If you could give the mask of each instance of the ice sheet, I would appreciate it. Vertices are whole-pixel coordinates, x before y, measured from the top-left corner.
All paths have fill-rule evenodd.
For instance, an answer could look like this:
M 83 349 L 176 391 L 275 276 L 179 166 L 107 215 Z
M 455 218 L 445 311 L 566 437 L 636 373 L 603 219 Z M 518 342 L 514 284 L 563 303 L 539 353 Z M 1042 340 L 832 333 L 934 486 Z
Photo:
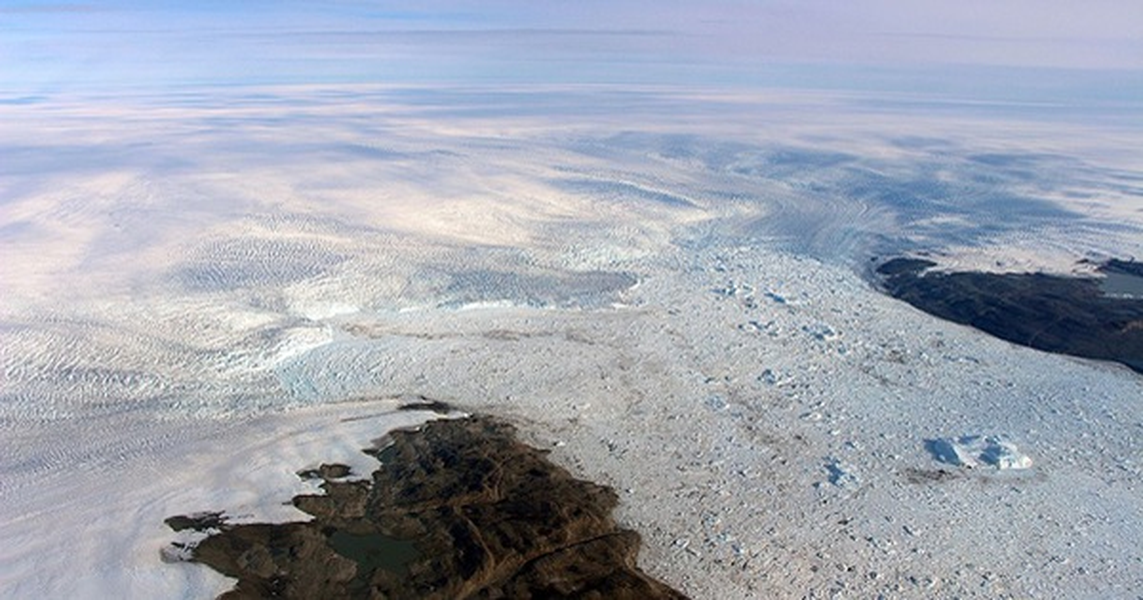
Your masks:
M 0 596 L 29 597 L 203 597 L 226 583 L 201 567 L 161 564 L 158 549 L 174 538 L 161 519 L 198 510 L 225 510 L 242 518 L 291 516 L 279 503 L 305 486 L 292 473 L 320 461 L 353 461 L 364 436 L 424 414 L 341 420 L 391 409 L 346 401 L 419 394 L 506 417 L 569 469 L 621 490 L 620 517 L 646 538 L 642 563 L 652 574 L 696 597 L 741 598 L 836 590 L 860 596 L 1120 596 L 1143 587 L 1139 480 L 1142 383 L 1126 369 L 1022 349 L 917 312 L 874 291 L 864 276 L 873 255 L 928 253 L 949 268 L 995 264 L 1062 271 L 1083 258 L 1143 256 L 1143 195 L 1138 130 L 1122 123 L 1002 119 L 972 110 L 875 109 L 878 100 L 798 92 L 721 94 L 649 89 L 624 92 L 623 111 L 575 110 L 549 100 L 603 93 L 595 87 L 511 90 L 498 94 L 497 109 L 467 110 L 474 92 L 345 87 L 214 91 L 198 100 L 129 97 L 0 105 L 0 256 Z M 1002 433 L 1035 461 L 1019 473 L 960 473 L 933 459 L 924 442 L 975 432 Z

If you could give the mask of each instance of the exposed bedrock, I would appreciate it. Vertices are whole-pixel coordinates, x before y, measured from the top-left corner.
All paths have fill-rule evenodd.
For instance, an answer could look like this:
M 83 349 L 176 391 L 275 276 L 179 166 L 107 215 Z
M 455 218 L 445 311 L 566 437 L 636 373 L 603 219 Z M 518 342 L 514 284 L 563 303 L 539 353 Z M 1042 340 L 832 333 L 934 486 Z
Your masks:
M 971 326 L 1011 342 L 1046 351 L 1096 359 L 1117 361 L 1143 374 L 1143 297 L 1109 293 L 1097 278 L 1059 276 L 1040 273 L 926 272 L 936 264 L 923 259 L 897 258 L 886 262 L 877 269 L 883 288 L 891 295 L 937 317 Z M 1098 268 L 1100 272 L 1131 284 L 1143 274 L 1143 264 L 1112 259 Z
M 432 421 L 419 429 L 391 432 L 392 444 L 376 452 L 382 463 L 370 481 L 344 481 L 344 472 L 331 464 L 302 475 L 322 478 L 325 494 L 294 497 L 294 505 L 315 517 L 307 523 L 220 525 L 217 513 L 209 513 L 208 525 L 219 531 L 194 547 L 191 557 L 239 581 L 223 598 L 295 597 L 299 598 L 682 598 L 682 594 L 646 576 L 635 566 L 640 539 L 636 532 L 618 528 L 610 515 L 618 500 L 611 489 L 578 479 L 547 461 L 543 453 L 515 440 L 513 426 L 485 417 Z M 173 517 L 168 524 L 182 528 L 195 525 L 192 517 Z

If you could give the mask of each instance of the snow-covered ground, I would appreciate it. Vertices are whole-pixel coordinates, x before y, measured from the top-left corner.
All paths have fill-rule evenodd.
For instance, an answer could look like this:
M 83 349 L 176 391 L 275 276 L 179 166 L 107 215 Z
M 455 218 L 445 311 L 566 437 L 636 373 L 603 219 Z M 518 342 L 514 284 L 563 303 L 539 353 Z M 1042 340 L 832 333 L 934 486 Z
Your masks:
M 871 256 L 926 251 L 944 265 L 1070 271 L 1081 258 L 1143 257 L 1143 132 L 1124 122 L 1083 123 L 1066 114 L 1019 123 L 974 106 L 957 112 L 878 112 L 851 98 L 792 94 L 692 96 L 677 90 L 550 89 L 489 94 L 367 89 L 275 89 L 248 98 L 235 91 L 180 99 L 131 98 L 0 106 L 0 286 L 0 595 L 15 597 L 205 597 L 225 587 L 225 579 L 199 566 L 160 562 L 160 549 L 175 538 L 161 519 L 197 510 L 224 510 L 245 519 L 297 517 L 279 504 L 306 487 L 293 473 L 322 461 L 349 461 L 383 431 L 430 415 L 392 412 L 400 396 L 417 394 L 507 418 L 572 471 L 620 490 L 620 520 L 646 537 L 640 563 L 653 575 L 697 598 L 802 597 L 1124 597 L 1143 589 L 1143 495 L 1143 378 L 1119 366 L 1044 354 L 930 317 L 875 291 L 866 278 Z M 941 441 L 995 435 L 1031 461 L 1009 469 L 951 464 Z

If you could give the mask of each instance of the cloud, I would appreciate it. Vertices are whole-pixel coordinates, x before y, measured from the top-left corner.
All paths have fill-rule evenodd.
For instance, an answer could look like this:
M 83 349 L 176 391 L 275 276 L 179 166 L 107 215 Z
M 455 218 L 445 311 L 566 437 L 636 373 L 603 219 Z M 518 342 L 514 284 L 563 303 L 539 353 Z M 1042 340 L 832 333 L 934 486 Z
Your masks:
M 342 2 L 319 7 L 306 3 L 213 3 L 206 5 L 160 2 L 143 9 L 125 2 L 106 5 L 116 16 L 71 17 L 104 9 L 97 4 L 29 3 L 1 9 L 15 27 L 0 43 L 0 67 L 20 94 L 93 85 L 158 87 L 171 85 L 342 82 L 405 83 L 647 83 L 694 86 L 755 84 L 768 80 L 767 69 L 830 65 L 848 67 L 906 68 L 964 66 L 1143 70 L 1143 4 L 1121 0 L 1097 0 L 1080 8 L 1054 1 L 1046 5 L 1020 0 L 1000 4 L 971 0 L 956 4 L 928 1 L 904 4 L 887 0 L 857 0 L 842 4 L 817 0 L 750 3 L 726 0 L 701 3 L 630 0 L 535 5 L 517 0 L 444 0 L 406 12 L 375 2 Z M 816 87 L 833 85 L 824 79 Z

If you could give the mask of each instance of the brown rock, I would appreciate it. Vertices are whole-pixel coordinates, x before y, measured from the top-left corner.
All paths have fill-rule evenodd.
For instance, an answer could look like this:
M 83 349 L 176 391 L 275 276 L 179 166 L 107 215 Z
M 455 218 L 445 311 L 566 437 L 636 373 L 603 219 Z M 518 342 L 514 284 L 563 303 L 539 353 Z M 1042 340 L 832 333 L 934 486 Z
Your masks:
M 680 593 L 646 576 L 636 566 L 639 535 L 617 527 L 610 515 L 618 500 L 611 489 L 578 479 L 547 461 L 543 453 L 516 441 L 512 426 L 483 416 L 431 422 L 420 429 L 392 432 L 392 444 L 376 453 L 382 463 L 371 483 L 334 481 L 328 475 L 344 473 L 322 466 L 324 496 L 298 496 L 293 503 L 315 517 L 309 523 L 226 525 L 195 548 L 192 558 L 240 581 L 225 598 L 285 597 L 294 598 L 683 598 Z M 174 517 L 173 521 L 185 526 L 188 520 Z

